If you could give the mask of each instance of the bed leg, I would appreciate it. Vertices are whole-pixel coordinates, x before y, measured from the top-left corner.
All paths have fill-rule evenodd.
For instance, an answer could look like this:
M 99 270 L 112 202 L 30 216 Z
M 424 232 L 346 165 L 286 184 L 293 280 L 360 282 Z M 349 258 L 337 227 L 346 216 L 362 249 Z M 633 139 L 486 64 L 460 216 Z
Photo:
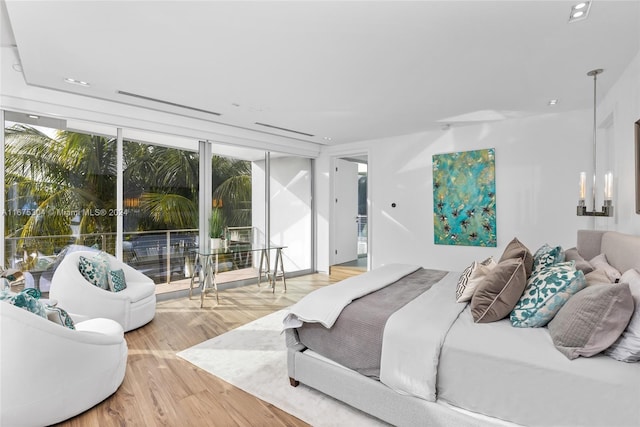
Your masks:
M 300 384 L 299 381 L 298 381 L 291 377 L 289 377 L 290 384 L 292 387 L 296 387 Z

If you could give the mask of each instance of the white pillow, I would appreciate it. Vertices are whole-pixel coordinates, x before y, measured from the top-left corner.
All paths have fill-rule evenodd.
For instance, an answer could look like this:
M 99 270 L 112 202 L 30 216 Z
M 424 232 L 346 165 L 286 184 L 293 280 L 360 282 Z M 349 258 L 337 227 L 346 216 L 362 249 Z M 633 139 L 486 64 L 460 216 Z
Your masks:
M 623 333 L 609 348 L 605 350 L 605 354 L 615 359 L 626 362 L 636 362 L 640 361 L 640 273 L 634 269 L 630 269 L 623 274 L 620 279 L 620 283 L 628 283 L 635 304 L 635 308 L 630 321 Z
M 585 275 L 587 286 L 591 286 L 597 284 L 611 284 L 612 282 L 609 277 L 604 270 L 598 269 L 590 272 Z
M 478 285 L 482 280 L 497 264 L 493 258 L 491 257 L 481 262 L 474 261 L 470 266 L 465 269 L 459 279 L 456 290 L 456 302 L 465 302 L 470 301 Z
M 609 278 L 610 282 L 614 283 L 618 281 L 621 277 L 621 273 L 615 268 L 609 264 L 605 254 L 598 255 L 589 261 L 589 262 L 595 270 L 603 270 Z

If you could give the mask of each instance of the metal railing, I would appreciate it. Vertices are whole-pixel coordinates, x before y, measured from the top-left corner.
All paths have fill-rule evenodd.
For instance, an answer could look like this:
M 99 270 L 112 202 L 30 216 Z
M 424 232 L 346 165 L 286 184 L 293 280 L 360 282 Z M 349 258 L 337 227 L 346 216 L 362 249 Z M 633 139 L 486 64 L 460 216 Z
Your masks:
M 128 232 L 123 232 L 123 261 L 150 277 L 157 283 L 171 283 L 173 276 L 178 274 L 180 279 L 192 277 L 193 253 L 190 249 L 197 248 L 199 229 L 176 229 L 174 230 L 159 230 Z M 42 272 L 51 267 L 55 267 L 58 256 L 70 245 L 80 245 L 115 254 L 117 232 L 89 234 L 12 237 L 5 238 L 5 251 L 7 259 L 4 260 L 4 267 L 22 270 Z M 254 232 L 252 225 L 243 227 L 228 227 L 225 234 L 231 243 L 252 245 Z
M 184 272 L 186 278 L 189 249 L 197 245 L 198 229 L 177 229 L 134 232 L 123 232 L 123 260 L 156 280 L 163 276 L 167 283 L 171 282 L 172 274 L 180 270 Z M 114 254 L 116 243 L 116 232 L 85 234 L 76 236 L 66 235 L 33 236 L 23 237 L 6 237 L 5 242 L 5 252 L 7 257 L 4 261 L 5 267 L 19 269 L 23 271 L 43 271 L 54 264 L 59 254 L 70 245 L 82 245 Z

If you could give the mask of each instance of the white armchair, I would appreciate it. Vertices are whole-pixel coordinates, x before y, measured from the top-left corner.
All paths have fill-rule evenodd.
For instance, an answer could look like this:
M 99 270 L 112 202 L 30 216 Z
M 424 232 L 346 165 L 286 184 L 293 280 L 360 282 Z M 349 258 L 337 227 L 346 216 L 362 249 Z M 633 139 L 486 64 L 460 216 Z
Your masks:
M 72 417 L 92 407 L 115 392 L 124 380 L 128 350 L 121 325 L 109 319 L 93 319 L 76 323 L 76 331 L 5 302 L 0 302 L 1 333 L 0 338 L 0 425 L 14 427 L 51 425 Z
M 79 257 L 95 258 L 96 252 L 76 251 L 66 255 L 54 273 L 51 282 L 49 297 L 58 301 L 60 306 L 69 312 L 95 318 L 99 317 L 112 319 L 120 323 L 126 332 L 144 325 L 153 319 L 156 307 L 155 284 L 150 278 L 112 256 L 108 255 L 111 269 L 123 269 L 127 288 L 118 292 L 108 291 L 97 287 L 86 281 L 79 269 Z

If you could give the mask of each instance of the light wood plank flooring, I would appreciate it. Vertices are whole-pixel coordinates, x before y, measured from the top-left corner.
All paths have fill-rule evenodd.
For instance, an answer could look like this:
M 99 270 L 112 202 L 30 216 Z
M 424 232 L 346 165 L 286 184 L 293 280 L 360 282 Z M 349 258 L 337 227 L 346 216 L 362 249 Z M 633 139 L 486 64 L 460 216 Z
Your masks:
M 125 335 L 129 349 L 125 380 L 116 393 L 91 409 L 59 425 L 72 427 L 87 426 L 306 426 L 307 424 L 287 413 L 215 377 L 175 355 L 180 351 L 292 304 L 311 291 L 331 283 L 327 275 L 316 274 L 287 279 L 287 293 L 282 292 L 282 284 L 280 280 L 274 295 L 267 285 L 252 285 L 220 291 L 220 305 L 216 304 L 213 294 L 207 296 L 205 307 L 201 309 L 199 297 L 190 300 L 186 297 L 158 302 L 155 318 L 152 322 Z M 51 399 L 56 399 L 54 386 Z

